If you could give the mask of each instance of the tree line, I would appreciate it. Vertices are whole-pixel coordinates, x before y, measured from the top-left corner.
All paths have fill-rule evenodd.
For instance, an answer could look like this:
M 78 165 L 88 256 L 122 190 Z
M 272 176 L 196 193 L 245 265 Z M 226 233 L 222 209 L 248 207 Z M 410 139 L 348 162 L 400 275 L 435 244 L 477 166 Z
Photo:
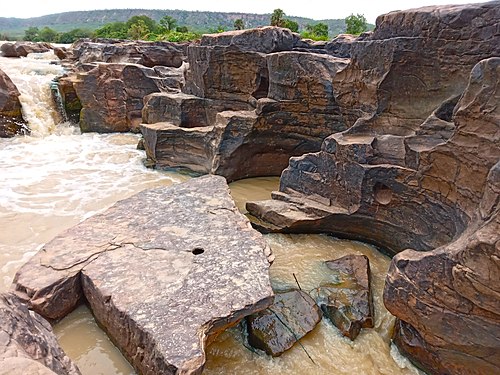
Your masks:
M 132 16 L 127 22 L 115 22 L 109 23 L 95 30 L 90 30 L 78 28 L 67 32 L 58 32 L 48 27 L 41 28 L 31 27 L 26 30 L 23 39 L 27 41 L 60 43 L 68 44 L 82 38 L 90 38 L 94 37 L 105 38 L 140 40 L 181 42 L 199 39 L 202 34 L 189 30 L 186 26 L 178 25 L 178 21 L 169 15 L 165 15 L 158 22 L 145 15 Z M 306 25 L 300 33 L 302 37 L 317 40 L 329 40 L 328 24 L 320 23 Z M 299 32 L 299 23 L 287 18 L 285 12 L 280 9 L 275 9 L 271 15 L 270 25 L 287 28 L 294 32 Z M 347 34 L 360 34 L 368 29 L 368 25 L 364 16 L 359 14 L 350 16 L 345 19 Z M 236 19 L 233 26 L 235 30 L 245 29 L 245 25 L 243 19 Z M 218 27 L 207 32 L 216 33 L 226 31 L 223 27 Z

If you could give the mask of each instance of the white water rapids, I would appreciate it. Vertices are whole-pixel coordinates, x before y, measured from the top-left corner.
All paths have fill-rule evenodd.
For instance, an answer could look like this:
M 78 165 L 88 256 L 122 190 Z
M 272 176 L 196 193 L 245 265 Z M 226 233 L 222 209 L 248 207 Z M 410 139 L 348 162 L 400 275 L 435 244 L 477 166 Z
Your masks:
M 148 170 L 143 165 L 144 152 L 136 149 L 138 136 L 129 134 L 80 134 L 77 128 L 67 123 L 62 123 L 51 98 L 50 82 L 64 71 L 62 66 L 50 63 L 56 56 L 48 53 L 21 59 L 0 58 L 0 68 L 8 74 L 20 91 L 24 114 L 33 135 L 0 140 L 0 293 L 8 290 L 17 269 L 45 243 L 65 229 L 127 197 L 146 188 L 180 182 L 188 178 L 178 174 Z M 354 343 L 342 337 L 332 325 L 324 320 L 302 343 L 318 364 L 312 365 L 299 346 L 279 358 L 273 359 L 262 354 L 252 353 L 243 346 L 237 330 L 231 329 L 221 335 L 208 349 L 206 374 L 360 374 L 411 375 L 419 372 L 389 346 L 390 332 L 393 319 L 383 306 L 381 299 L 383 279 L 390 260 L 370 246 L 348 241 L 340 241 L 327 236 L 283 235 L 268 235 L 267 239 L 276 255 L 276 261 L 271 270 L 274 285 L 293 285 L 290 275 L 295 272 L 305 285 L 326 275 L 310 273 L 320 262 L 354 252 L 369 255 L 372 266 L 377 324 L 374 330 L 365 330 Z M 133 370 L 94 321 L 87 307 L 80 307 L 55 327 L 55 331 L 68 354 L 74 359 L 84 375 L 115 375 L 134 374 Z M 277 187 L 277 178 L 264 178 L 237 182 L 231 185 L 233 195 L 241 209 L 247 199 L 267 199 L 271 190 Z

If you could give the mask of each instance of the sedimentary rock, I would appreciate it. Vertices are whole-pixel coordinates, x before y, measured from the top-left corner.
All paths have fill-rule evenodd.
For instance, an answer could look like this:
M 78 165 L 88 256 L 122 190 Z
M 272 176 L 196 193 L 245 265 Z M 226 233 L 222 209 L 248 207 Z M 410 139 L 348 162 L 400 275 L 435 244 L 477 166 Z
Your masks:
M 53 47 L 48 43 L 44 43 L 42 42 L 38 43 L 34 42 L 23 41 L 21 42 L 9 43 L 5 43 L 1 45 L 0 50 L 4 57 L 26 57 L 30 53 L 41 53 L 50 51 Z
M 291 347 L 315 327 L 320 321 L 322 316 L 321 311 L 312 298 L 305 292 L 298 290 L 292 290 L 287 292 L 277 293 L 274 298 L 274 303 L 269 307 L 262 311 L 247 317 L 248 338 L 249 344 L 256 348 L 263 350 L 269 355 L 275 357 L 280 355 Z
M 29 310 L 14 294 L 0 294 L 0 374 L 6 374 L 63 375 L 79 375 L 80 371 L 60 347 L 49 323 L 36 313 Z
M 160 69 L 153 69 L 134 64 L 111 64 L 101 63 L 91 67 L 88 71 L 83 70 L 77 72 L 77 76 L 70 78 L 74 83 L 74 88 L 82 107 L 80 114 L 80 127 L 83 132 L 93 131 L 100 132 L 124 132 L 137 130 L 142 117 L 143 98 L 149 94 L 162 91 L 178 90 L 183 79 L 181 69 L 166 72 Z
M 18 134 L 25 134 L 29 133 L 29 129 L 22 116 L 21 108 L 22 109 L 19 99 L 20 94 L 17 88 L 8 76 L 0 69 L 0 137 L 12 137 Z
M 252 229 L 248 221 L 235 207 L 224 178 L 215 176 L 206 176 L 177 185 L 144 191 L 118 203 L 102 214 L 93 217 L 66 231 L 44 246 L 42 250 L 20 269 L 15 278 L 15 290 L 40 314 L 49 318 L 60 318 L 73 309 L 81 298 L 86 298 L 97 320 L 138 371 L 143 374 L 200 374 L 205 360 L 204 348 L 219 333 L 247 315 L 258 311 L 271 304 L 273 295 L 268 274 L 270 250 L 261 235 Z
M 325 262 L 327 267 L 332 271 L 332 278 L 334 281 L 330 283 L 325 283 L 315 290 L 314 294 L 316 301 L 323 311 L 326 317 L 340 330 L 343 335 L 348 337 L 353 341 L 357 336 L 362 328 L 374 328 L 374 313 L 371 290 L 370 272 L 369 259 L 363 255 L 348 255 L 335 260 Z
M 71 46 L 68 57 L 70 60 L 77 61 L 81 63 L 104 62 L 109 63 L 128 63 L 139 64 L 148 67 L 162 66 L 179 68 L 186 58 L 185 51 L 187 44 L 183 44 L 167 42 L 128 41 L 124 40 L 94 39 L 80 39 Z
M 500 2 L 475 5 L 426 8 L 381 16 L 371 39 L 352 45 L 350 65 L 335 77 L 351 78 L 351 96 L 340 94 L 337 101 L 342 109 L 350 102 L 355 110 L 343 113 L 346 122 L 357 121 L 348 131 L 328 137 L 319 152 L 291 159 L 289 166 L 282 174 L 280 191 L 273 194 L 274 201 L 247 204 L 247 210 L 262 220 L 270 222 L 272 230 L 307 232 L 328 232 L 373 242 L 396 253 L 409 248 L 394 258 L 388 275 L 384 298 L 387 308 L 401 320 L 396 331 L 395 342 L 413 361 L 432 374 L 482 374 L 500 372 L 500 341 L 498 335 L 500 308 L 498 304 L 499 211 L 500 109 L 499 79 L 500 58 L 481 59 L 499 53 Z M 425 57 L 432 49 L 438 56 L 437 61 Z M 390 50 L 390 64 L 385 66 L 384 52 Z M 477 63 L 467 79 L 465 72 Z

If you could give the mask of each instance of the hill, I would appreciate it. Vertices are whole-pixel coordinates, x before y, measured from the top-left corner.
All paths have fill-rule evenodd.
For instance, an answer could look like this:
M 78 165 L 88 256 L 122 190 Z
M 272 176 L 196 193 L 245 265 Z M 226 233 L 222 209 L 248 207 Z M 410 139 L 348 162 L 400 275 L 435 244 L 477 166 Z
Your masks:
M 222 27 L 226 30 L 233 29 L 234 20 L 241 18 L 247 28 L 269 25 L 270 21 L 270 14 L 228 13 L 216 12 L 173 10 L 125 9 L 113 9 L 109 10 L 79 11 L 61 13 L 31 18 L 10 18 L 0 17 L 0 34 L 5 34 L 11 37 L 21 38 L 28 27 L 35 27 L 42 28 L 46 26 L 60 32 L 66 32 L 76 28 L 81 28 L 93 30 L 111 22 L 125 22 L 131 17 L 137 15 L 145 15 L 157 21 L 167 14 L 178 21 L 178 25 L 185 26 L 196 32 L 207 32 Z M 321 22 L 329 25 L 329 35 L 333 36 L 345 31 L 345 23 L 343 19 L 335 19 L 315 20 L 307 18 L 287 16 L 287 18 L 297 21 L 301 30 L 307 24 L 315 24 Z

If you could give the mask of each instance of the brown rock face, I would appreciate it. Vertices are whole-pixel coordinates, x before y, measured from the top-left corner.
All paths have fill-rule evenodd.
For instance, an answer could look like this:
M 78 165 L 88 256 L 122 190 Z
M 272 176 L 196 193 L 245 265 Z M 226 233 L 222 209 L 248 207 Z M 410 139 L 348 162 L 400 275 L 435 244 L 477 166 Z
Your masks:
M 77 375 L 81 372 L 60 347 L 49 323 L 36 313 L 30 310 L 13 294 L 0 294 L 0 373 L 4 374 Z
M 186 57 L 184 51 L 187 45 L 168 42 L 125 41 L 118 40 L 98 39 L 81 39 L 72 45 L 67 56 L 70 60 L 82 63 L 104 62 L 109 63 L 129 63 L 138 64 L 152 68 L 156 66 L 161 66 L 179 68 L 182 64 Z
M 0 137 L 12 137 L 18 134 L 26 134 L 30 132 L 22 116 L 21 108 L 21 104 L 18 98 L 20 94 L 17 88 L 8 76 L 0 69 Z
M 204 347 L 226 328 L 235 324 L 245 316 L 263 309 L 271 304 L 273 295 L 268 274 L 270 250 L 262 236 L 251 228 L 250 224 L 235 206 L 224 178 L 217 176 L 206 176 L 173 186 L 145 191 L 119 202 L 102 214 L 93 217 L 68 230 L 45 245 L 43 249 L 21 268 L 14 279 L 16 293 L 26 299 L 34 310 L 49 318 L 61 318 L 74 308 L 82 298 L 86 298 L 96 318 L 139 373 L 148 375 L 157 374 L 201 374 L 205 360 Z
M 357 337 L 360 332 L 361 328 L 374 328 L 374 313 L 371 290 L 369 259 L 365 256 L 359 255 L 348 255 L 341 258 L 326 262 L 327 267 L 334 272 L 332 276 L 334 282 L 321 285 L 315 292 L 315 297 L 318 304 L 322 309 L 324 313 L 341 332 L 345 336 L 353 340 Z
M 262 311 L 247 317 L 248 337 L 249 344 L 256 348 L 263 350 L 269 355 L 274 357 L 279 356 L 284 352 L 289 349 L 299 340 L 312 330 L 321 320 L 322 315 L 320 309 L 309 295 L 303 291 L 295 290 L 276 294 L 274 298 L 274 303 L 269 307 Z
M 248 203 L 247 211 L 270 224 L 270 230 L 293 232 L 327 232 L 372 242 L 395 253 L 407 249 L 394 257 L 388 277 L 384 297 L 387 308 L 400 319 L 394 339 L 400 349 L 431 374 L 487 374 L 500 372 L 500 340 L 498 334 L 500 315 L 497 260 L 500 256 L 499 182 L 500 156 L 500 95 L 499 90 L 500 58 L 485 58 L 499 54 L 500 2 L 475 5 L 425 8 L 389 14 L 378 18 L 376 31 L 367 39 L 351 44 L 351 64 L 334 77 L 343 79 L 346 86 L 340 85 L 337 99 L 347 125 L 355 123 L 349 130 L 328 137 L 323 143 L 321 151 L 290 159 L 289 167 L 282 174 L 280 192 L 274 192 L 272 201 Z M 438 59 L 426 58 L 427 53 L 432 53 Z
M 154 92 L 167 91 L 172 89 L 172 84 L 180 85 L 182 74 L 180 70 L 176 71 L 178 79 L 173 79 L 170 74 L 159 69 L 153 69 L 133 64 L 108 64 L 103 63 L 93 66 L 87 66 L 90 70 L 78 72 L 76 78 L 70 78 L 82 108 L 80 114 L 80 127 L 83 132 L 93 131 L 102 133 L 111 132 L 124 132 L 137 130 L 142 118 L 143 98 Z
M 4 43 L 0 48 L 1 53 L 5 57 L 26 57 L 30 53 L 41 53 L 50 51 L 53 47 L 48 43 L 44 43 L 42 42 L 38 43 L 34 42 L 22 41 L 23 42 L 8 43 Z

